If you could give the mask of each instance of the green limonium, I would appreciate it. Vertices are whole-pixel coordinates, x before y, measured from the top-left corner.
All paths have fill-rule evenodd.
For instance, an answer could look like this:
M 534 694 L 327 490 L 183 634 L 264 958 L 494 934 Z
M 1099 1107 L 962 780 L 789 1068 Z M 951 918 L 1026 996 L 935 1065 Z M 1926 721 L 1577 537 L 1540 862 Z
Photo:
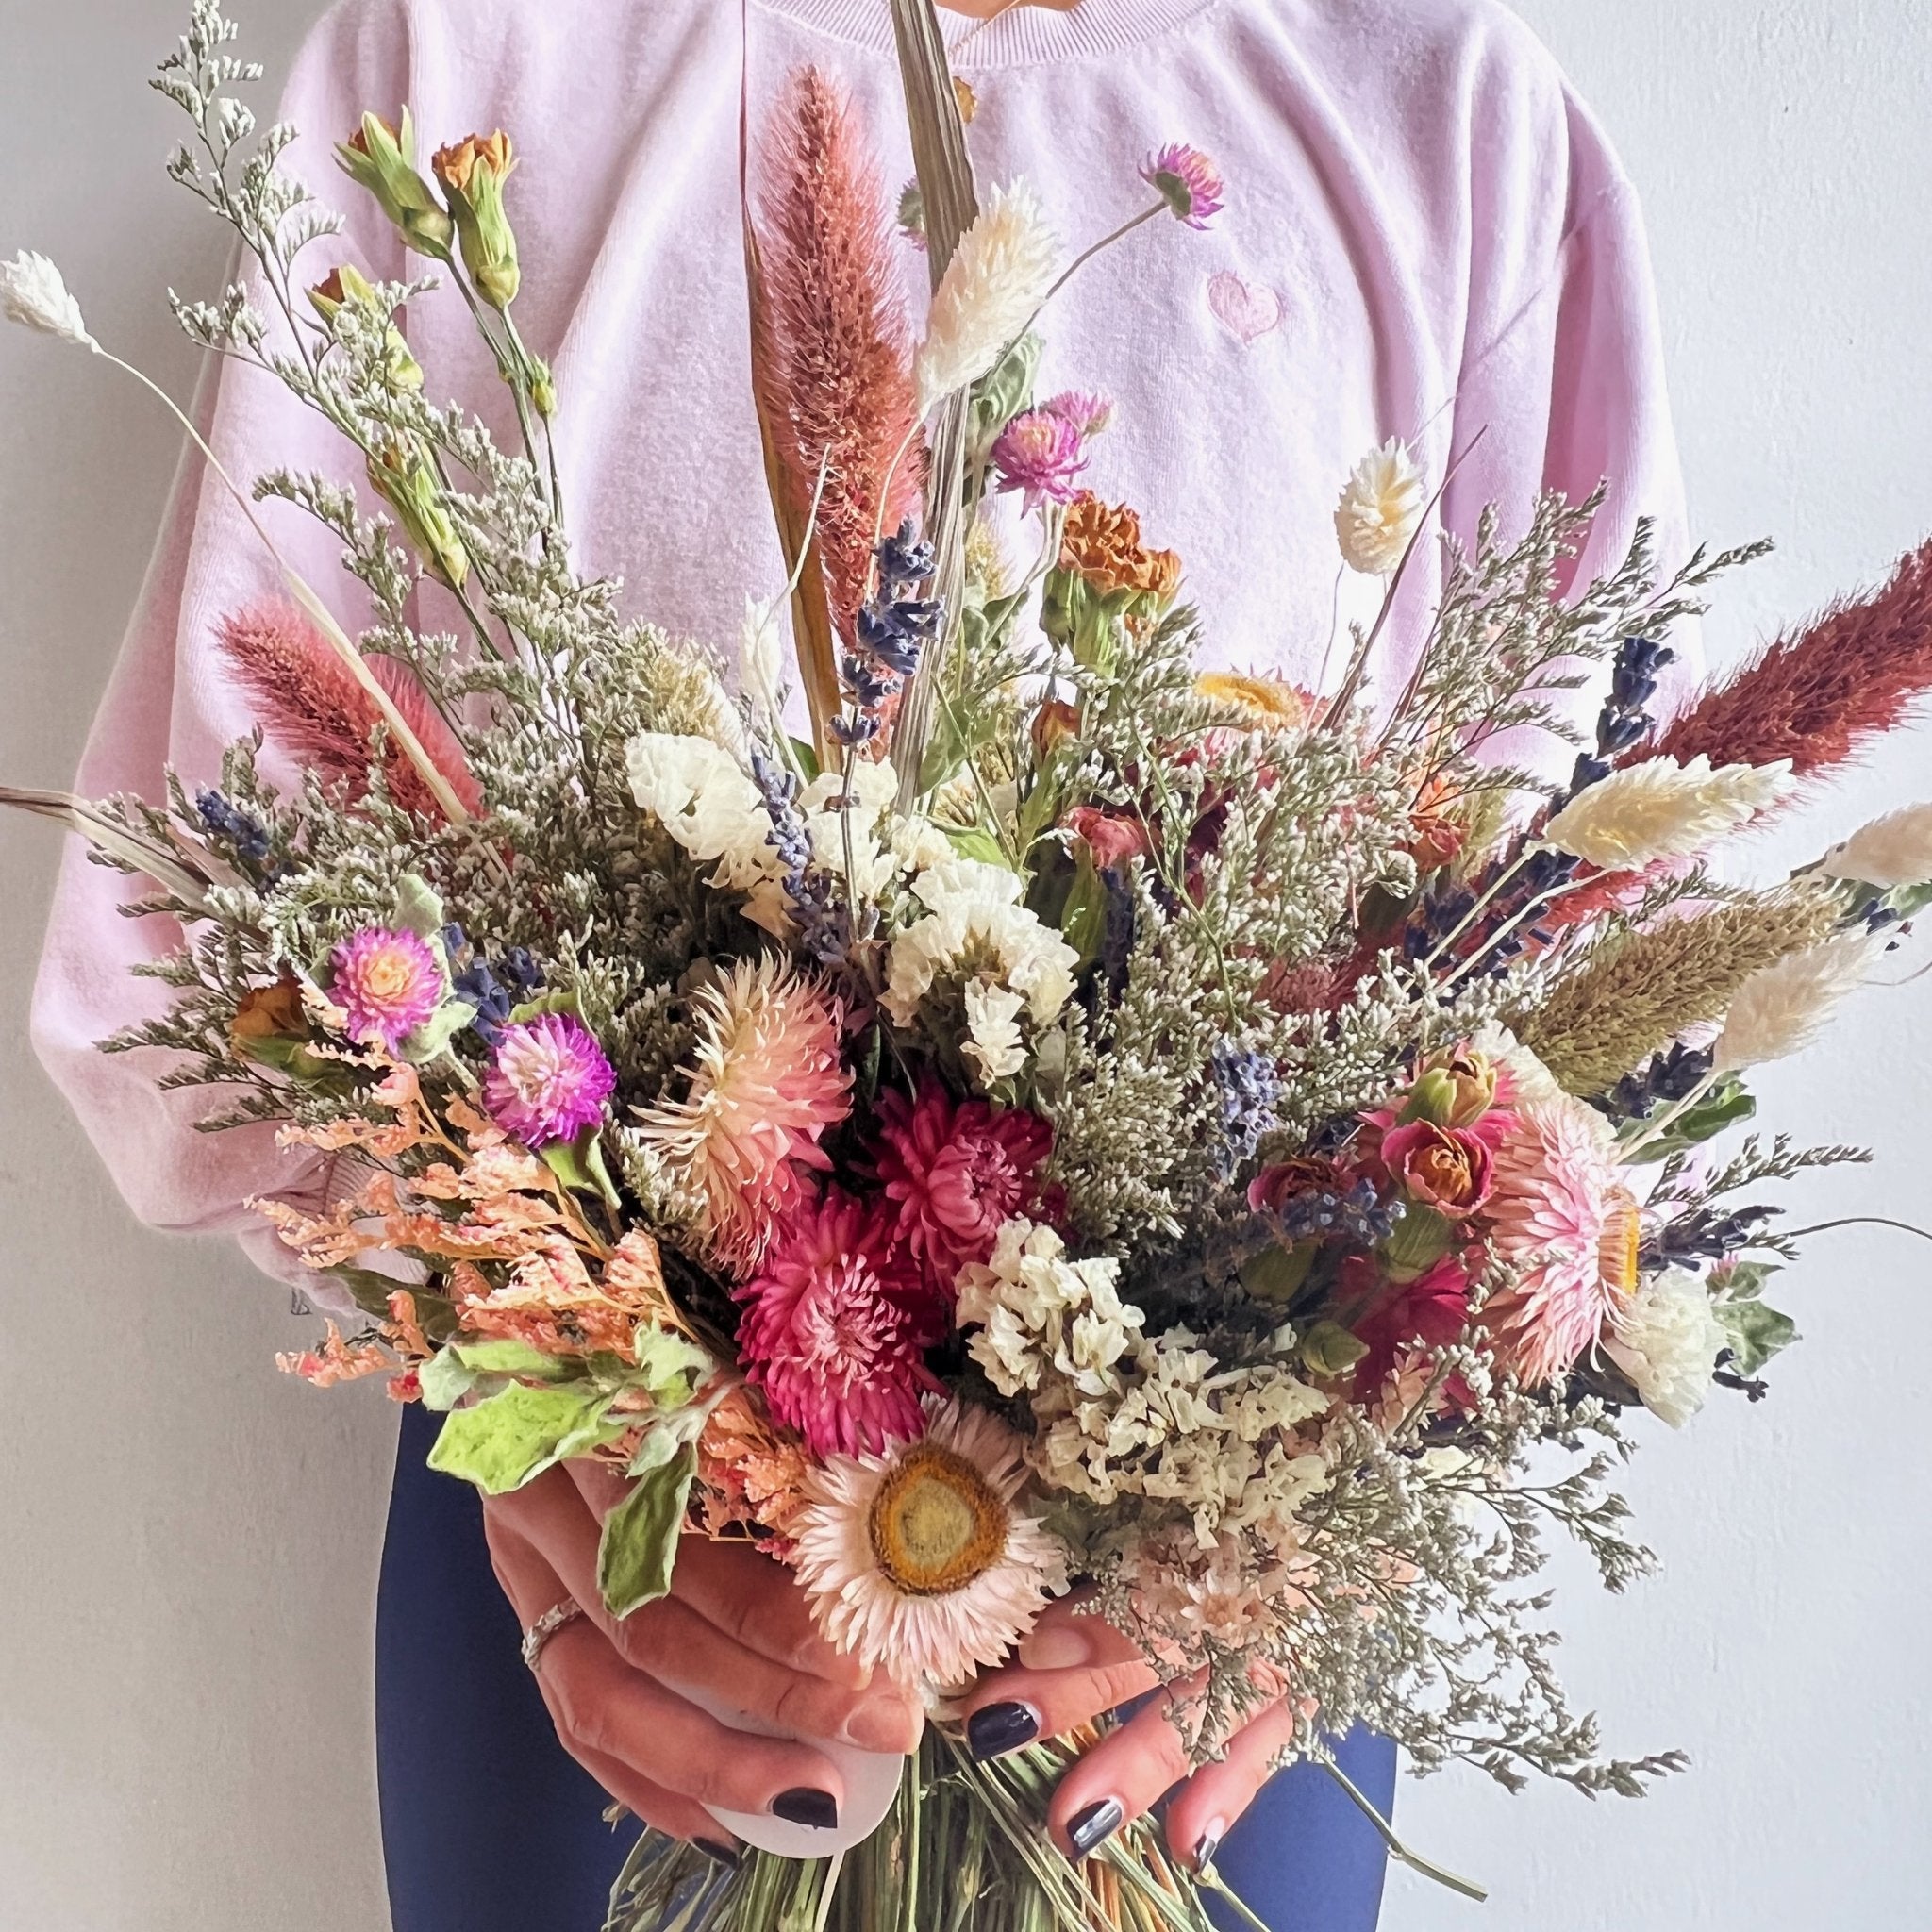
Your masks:
M 431 258 L 450 262 L 458 226 L 416 165 L 414 132 L 409 111 L 405 107 L 395 126 L 373 113 L 364 113 L 359 129 L 335 149 L 342 169 L 375 199 L 409 248 Z

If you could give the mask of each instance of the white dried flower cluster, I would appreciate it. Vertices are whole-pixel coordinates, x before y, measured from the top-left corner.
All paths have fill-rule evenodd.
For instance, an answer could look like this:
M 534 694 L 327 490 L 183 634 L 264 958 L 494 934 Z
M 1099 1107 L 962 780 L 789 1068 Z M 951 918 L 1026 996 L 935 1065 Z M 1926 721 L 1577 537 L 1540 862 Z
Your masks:
M 1870 823 L 1825 855 L 1820 868 L 1829 876 L 1890 891 L 1932 881 L 1932 803 L 1920 803 L 1897 809 Z
M 941 400 L 986 375 L 1027 326 L 1052 288 L 1060 248 L 1033 190 L 1020 179 L 1008 188 L 993 188 L 989 203 L 961 238 L 933 295 L 926 336 L 914 363 L 920 414 Z
M 642 732 L 628 741 L 627 759 L 632 793 L 696 862 L 715 865 L 714 885 L 746 894 L 745 916 L 780 938 L 793 929 L 783 884 L 785 865 L 773 841 L 774 823 L 764 798 L 729 749 L 704 736 Z M 924 819 L 895 816 L 897 778 L 889 761 L 858 760 L 849 779 L 835 773 L 824 773 L 805 787 L 797 801 L 816 865 L 848 884 L 856 902 L 876 903 L 911 871 L 945 861 L 953 849 L 943 834 Z
M 1683 1270 L 1671 1270 L 1643 1282 L 1618 1315 L 1603 1347 L 1628 1377 L 1648 1408 L 1673 1428 L 1681 1427 L 1704 1406 L 1719 1355 L 1727 1344 L 1728 1336 L 1713 1308 L 1710 1294 L 1702 1278 Z
M 77 346 L 98 351 L 99 345 L 86 328 L 79 304 L 68 290 L 58 268 L 51 259 L 34 251 L 22 250 L 11 261 L 0 262 L 0 310 L 8 320 Z
M 990 1030 L 975 1038 L 985 1053 L 1000 1054 L 1007 1023 L 1017 1019 L 1019 1007 L 988 1005 L 986 988 L 1002 987 L 1020 996 L 1035 1027 L 1046 1026 L 1058 1016 L 1071 995 L 1079 955 L 1020 903 L 1024 881 L 1003 866 L 951 857 L 920 872 L 909 890 L 924 912 L 892 940 L 882 1004 L 897 1024 L 909 1026 L 935 981 L 950 976 L 982 983 L 978 1006 Z
M 1872 957 L 1872 944 L 1863 935 L 1835 939 L 1762 969 L 1747 980 L 1733 1002 L 1714 1051 L 1714 1068 L 1721 1073 L 1740 1071 L 1783 1058 L 1802 1050 L 1816 1038 L 1840 1001 L 1862 982 Z
M 1366 455 L 1350 476 L 1334 516 L 1341 555 L 1349 567 L 1364 575 L 1388 576 L 1396 570 L 1413 540 L 1426 508 L 1426 495 L 1421 472 L 1406 443 L 1395 438 Z
M 1733 765 L 1713 769 L 1702 755 L 1686 764 L 1662 757 L 1623 768 L 1582 791 L 1551 819 L 1542 835 L 1546 844 L 1607 871 L 1634 871 L 1666 858 L 1690 858 L 1786 799 L 1794 786 L 1788 760 L 1763 766 Z
M 1044 1483 L 1106 1507 L 1130 1495 L 1173 1504 L 1189 1514 L 1199 1549 L 1211 1552 L 1232 1531 L 1252 1531 L 1277 1555 L 1300 1542 L 1296 1511 L 1328 1484 L 1328 1464 L 1317 1447 L 1294 1438 L 1295 1429 L 1328 1413 L 1332 1401 L 1278 1359 L 1227 1369 L 1185 1328 L 1146 1337 L 1141 1311 L 1119 1296 L 1117 1265 L 1108 1259 L 1069 1260 L 1055 1232 L 1019 1219 L 1003 1227 L 991 1261 L 961 1273 L 957 1320 L 973 1331 L 968 1349 L 1002 1394 L 1027 1396 L 1042 1433 L 1032 1455 Z

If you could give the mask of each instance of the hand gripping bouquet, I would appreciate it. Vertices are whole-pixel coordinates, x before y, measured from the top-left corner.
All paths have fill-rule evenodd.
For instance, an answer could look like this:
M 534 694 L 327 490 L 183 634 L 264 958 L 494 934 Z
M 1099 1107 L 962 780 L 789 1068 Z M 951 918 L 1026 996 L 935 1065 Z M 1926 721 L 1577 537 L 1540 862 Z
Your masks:
M 1719 1388 L 1751 1396 L 1794 1328 L 1767 1292 L 1797 1238 L 1778 1225 L 1775 1183 L 1857 1154 L 1773 1139 L 1706 1150 L 1751 1116 L 1750 1070 L 1803 1047 L 1932 893 L 1932 804 L 1881 819 L 1794 877 L 1744 888 L 1710 869 L 1714 846 L 1789 805 L 1932 689 L 1932 549 L 1662 720 L 1651 712 L 1671 631 L 1734 552 L 1660 577 L 1645 532 L 1621 570 L 1564 601 L 1556 587 L 1596 507 L 1544 499 L 1512 542 L 1495 514 L 1457 551 L 1405 690 L 1362 695 L 1382 624 L 1357 635 L 1330 691 L 1199 671 L 1180 558 L 1080 484 L 1104 398 L 1035 392 L 1042 311 L 1071 259 L 1024 182 L 979 190 L 927 0 L 894 0 L 918 177 L 900 207 L 933 280 L 923 331 L 906 323 L 896 240 L 857 121 L 829 75 L 801 73 L 749 148 L 746 235 L 758 400 L 791 585 L 748 609 L 734 668 L 621 610 L 617 585 L 575 575 L 550 441 L 557 384 L 517 329 L 511 138 L 471 135 L 419 161 L 412 126 L 369 114 L 338 153 L 432 273 L 405 286 L 367 280 L 236 101 L 232 25 L 204 0 L 157 83 L 194 125 L 171 172 L 236 227 L 258 273 L 214 303 L 175 305 L 193 341 L 269 370 L 339 428 L 367 487 L 273 473 L 254 486 L 333 530 L 375 614 L 351 640 L 311 586 L 225 619 L 223 645 L 261 729 L 155 802 L 8 793 L 77 828 L 180 926 L 171 1014 L 104 1043 L 227 1092 L 208 1129 L 258 1121 L 337 1159 L 329 1199 L 258 1204 L 352 1318 L 285 1366 L 320 1385 L 369 1375 L 444 1414 L 435 1465 L 501 1493 L 569 1457 L 597 1457 L 629 1483 L 604 1529 L 599 1586 L 619 1616 L 664 1593 L 686 1538 L 750 1539 L 790 1571 L 834 1644 L 925 1690 L 934 1718 L 879 1831 L 833 1858 L 752 1857 L 735 1873 L 646 1833 L 612 1899 L 613 1927 L 1205 1927 L 1214 1873 L 1181 1870 L 1147 1819 L 1072 1865 L 1041 1831 L 1045 1797 L 1080 1738 L 975 1761 L 946 1700 L 1073 1587 L 1153 1662 L 1197 1761 L 1264 1706 L 1292 1714 L 1292 1753 L 1319 1760 L 1357 1722 L 1392 1733 L 1414 1760 L 1634 1794 L 1677 1756 L 1612 1760 L 1561 1696 L 1536 1581 L 1548 1531 L 1574 1536 L 1616 1590 L 1648 1563 L 1608 1478 L 1653 1420 L 1679 1426 Z M 517 448 L 431 395 L 403 332 L 408 305 L 465 300 L 516 403 Z M 1428 516 L 1430 479 L 1392 442 L 1350 478 L 1336 521 L 1344 559 L 1396 591 Z M 1562 784 L 1508 766 L 1497 741 L 1565 731 L 1564 693 L 1607 672 L 1609 694 Z M 1208 157 L 1179 145 L 1148 158 L 1146 215 L 1206 225 L 1224 192 Z M 4 269 L 15 318 L 98 351 L 51 263 L 25 255 Z M 263 776 L 265 744 L 301 761 L 293 791 Z M 1010 492 L 1024 541 L 996 537 L 988 506 Z

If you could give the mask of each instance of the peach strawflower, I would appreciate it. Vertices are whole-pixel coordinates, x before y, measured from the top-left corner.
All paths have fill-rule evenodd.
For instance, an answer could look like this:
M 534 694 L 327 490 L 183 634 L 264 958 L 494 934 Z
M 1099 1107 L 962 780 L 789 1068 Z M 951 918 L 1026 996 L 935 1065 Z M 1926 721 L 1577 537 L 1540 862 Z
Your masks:
M 688 1094 L 639 1111 L 640 1129 L 682 1182 L 703 1199 L 712 1241 L 721 1262 L 741 1274 L 761 1255 L 776 1218 L 800 1196 L 800 1169 L 826 1170 L 830 1165 L 818 1141 L 848 1111 L 850 1077 L 840 1059 L 840 1010 L 816 985 L 778 959 L 741 960 L 723 980 L 703 990 L 694 1002 L 700 1040 Z
M 1519 1272 L 1514 1285 L 1490 1301 L 1481 1316 L 1506 1363 L 1530 1387 L 1559 1378 L 1599 1341 L 1607 1324 L 1626 1304 L 1637 1284 L 1640 1215 L 1606 1123 L 1589 1108 L 1566 1095 L 1521 1108 L 1515 1128 L 1497 1150 L 1493 1192 L 1488 1205 L 1497 1253 Z

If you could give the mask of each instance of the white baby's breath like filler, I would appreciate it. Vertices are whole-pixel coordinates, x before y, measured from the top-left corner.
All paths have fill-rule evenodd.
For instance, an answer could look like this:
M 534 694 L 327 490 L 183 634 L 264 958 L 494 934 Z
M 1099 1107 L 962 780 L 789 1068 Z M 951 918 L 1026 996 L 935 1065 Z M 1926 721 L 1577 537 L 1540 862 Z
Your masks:
M 1889 890 L 1932 881 L 1932 803 L 1920 803 L 1899 808 L 1870 823 L 1826 855 L 1820 868 L 1829 876 Z
M 1365 456 L 1351 475 L 1334 516 L 1341 551 L 1349 567 L 1364 575 L 1387 576 L 1396 570 L 1419 528 L 1427 505 L 1422 474 L 1406 443 L 1394 438 Z
M 987 374 L 1012 341 L 1024 332 L 1052 288 L 1060 249 L 1031 187 L 1018 179 L 1006 189 L 994 188 L 988 204 L 959 242 L 933 296 L 926 337 L 915 363 L 919 412 L 923 415 L 941 400 Z
M 1663 859 L 1691 857 L 1786 799 L 1793 784 L 1789 764 L 1712 766 L 1702 755 L 1684 765 L 1665 757 L 1624 768 L 1584 790 L 1549 822 L 1542 835 L 1545 843 L 1607 871 L 1634 871 Z
M 58 267 L 44 255 L 23 249 L 9 261 L 0 262 L 0 310 L 9 320 L 66 342 L 98 352 L 99 345 L 87 329 L 79 304 L 66 286 Z
M 1718 1073 L 1736 1072 L 1786 1058 L 1808 1045 L 1826 1024 L 1838 1004 L 1862 982 L 1872 956 L 1871 942 L 1860 934 L 1836 939 L 1762 969 L 1746 981 L 1732 1005 L 1715 1049 L 1714 1068 Z

